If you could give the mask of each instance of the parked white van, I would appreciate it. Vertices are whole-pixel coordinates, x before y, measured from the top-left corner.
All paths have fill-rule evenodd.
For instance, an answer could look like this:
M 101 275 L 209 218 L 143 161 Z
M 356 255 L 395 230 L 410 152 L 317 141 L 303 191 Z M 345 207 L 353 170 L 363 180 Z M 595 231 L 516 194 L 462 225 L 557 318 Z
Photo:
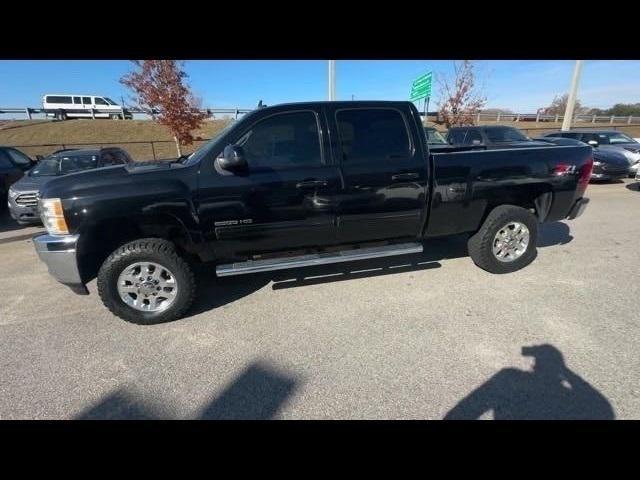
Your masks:
M 126 119 L 133 119 L 132 114 L 126 109 L 122 109 L 122 107 L 108 97 L 89 95 L 67 94 L 47 94 L 42 97 L 43 107 L 47 116 L 53 116 L 61 121 L 67 118 L 103 118 L 120 119 L 124 117 Z

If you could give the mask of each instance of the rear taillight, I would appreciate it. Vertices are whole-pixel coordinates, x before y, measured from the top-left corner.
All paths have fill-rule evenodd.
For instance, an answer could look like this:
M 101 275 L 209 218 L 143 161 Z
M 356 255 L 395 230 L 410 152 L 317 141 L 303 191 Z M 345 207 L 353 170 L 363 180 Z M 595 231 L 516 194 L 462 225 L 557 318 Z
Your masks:
M 590 156 L 582 167 L 582 169 L 579 180 L 579 184 L 586 186 L 589 182 L 591 175 L 594 161 L 592 156 Z
M 582 196 L 586 190 L 590 180 L 593 167 L 594 160 L 592 155 L 590 155 L 586 162 L 582 167 L 580 172 L 580 176 L 578 180 L 578 195 Z

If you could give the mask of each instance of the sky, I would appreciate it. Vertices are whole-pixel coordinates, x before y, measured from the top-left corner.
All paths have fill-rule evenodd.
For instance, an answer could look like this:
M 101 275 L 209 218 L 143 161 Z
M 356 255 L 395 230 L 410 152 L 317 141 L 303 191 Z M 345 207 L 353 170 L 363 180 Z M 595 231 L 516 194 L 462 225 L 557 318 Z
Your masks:
M 260 99 L 267 105 L 285 102 L 327 100 L 327 60 L 224 60 L 208 61 L 196 60 L 184 63 L 189 84 L 196 95 L 202 98 L 204 108 L 254 108 Z M 0 61 L 0 107 L 39 107 L 44 93 L 93 94 L 107 96 L 119 103 L 122 96 L 128 102 L 131 93 L 118 80 L 133 68 L 132 63 L 126 60 L 75 60 L 71 61 L 43 60 L 22 60 L 18 61 Z M 575 61 L 569 60 L 491 60 L 475 62 L 478 83 L 487 99 L 486 108 L 504 108 L 521 113 L 534 113 L 540 107 L 547 106 L 555 96 L 568 92 Z M 378 61 L 338 60 L 336 68 L 337 94 L 339 100 L 407 100 L 412 81 L 423 73 L 434 71 L 433 97 L 430 110 L 435 109 L 440 95 L 437 79 L 452 75 L 454 62 L 443 60 L 382 60 Z M 578 94 L 583 106 L 606 109 L 616 103 L 640 103 L 640 61 L 589 60 L 584 63 Z

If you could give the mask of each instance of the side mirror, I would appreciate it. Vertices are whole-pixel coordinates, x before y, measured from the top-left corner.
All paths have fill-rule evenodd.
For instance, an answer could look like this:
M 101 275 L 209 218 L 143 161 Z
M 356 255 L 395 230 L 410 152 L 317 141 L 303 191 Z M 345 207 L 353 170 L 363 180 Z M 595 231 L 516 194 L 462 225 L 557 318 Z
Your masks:
M 217 159 L 219 165 L 223 170 L 233 171 L 246 169 L 248 165 L 246 161 L 242 147 L 235 145 L 227 145 L 222 154 Z
M 41 155 L 36 155 L 36 157 L 35 161 L 32 160 L 33 163 L 36 163 L 42 161 L 44 157 Z
M 591 141 L 586 142 L 594 148 L 598 147 L 599 145 L 598 141 L 594 140 L 589 140 Z

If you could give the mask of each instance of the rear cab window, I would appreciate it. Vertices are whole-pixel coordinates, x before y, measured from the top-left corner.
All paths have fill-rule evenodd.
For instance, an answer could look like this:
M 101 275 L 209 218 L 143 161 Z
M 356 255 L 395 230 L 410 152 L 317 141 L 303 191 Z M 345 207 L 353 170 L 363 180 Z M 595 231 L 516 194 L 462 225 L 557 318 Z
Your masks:
M 529 141 L 528 137 L 527 137 L 516 128 L 506 127 L 502 128 L 498 127 L 499 128 L 489 128 L 485 129 L 485 133 L 490 143 L 499 143 L 522 142 Z
M 464 144 L 464 140 L 467 129 L 461 128 L 457 128 L 449 131 L 447 137 L 448 142 L 453 145 L 460 145 Z

